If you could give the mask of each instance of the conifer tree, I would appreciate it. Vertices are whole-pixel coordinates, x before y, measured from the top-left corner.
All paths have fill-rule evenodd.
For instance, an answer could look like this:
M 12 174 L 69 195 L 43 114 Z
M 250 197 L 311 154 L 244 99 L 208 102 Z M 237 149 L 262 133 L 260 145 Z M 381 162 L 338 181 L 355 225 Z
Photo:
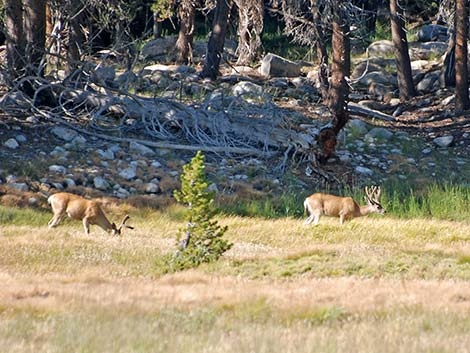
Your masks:
M 173 257 L 171 263 L 174 270 L 181 270 L 192 267 L 196 267 L 202 263 L 215 261 L 226 251 L 230 249 L 233 244 L 222 238 L 227 229 L 226 225 L 222 228 L 214 218 L 215 210 L 213 206 L 215 192 L 208 190 L 208 185 L 205 173 L 204 157 L 199 150 L 195 157 L 187 164 L 183 168 L 183 173 L 181 176 L 181 191 L 175 190 L 174 195 L 177 201 L 183 204 L 187 207 L 186 214 L 186 226 L 180 230 L 178 238 L 179 243 L 177 252 Z

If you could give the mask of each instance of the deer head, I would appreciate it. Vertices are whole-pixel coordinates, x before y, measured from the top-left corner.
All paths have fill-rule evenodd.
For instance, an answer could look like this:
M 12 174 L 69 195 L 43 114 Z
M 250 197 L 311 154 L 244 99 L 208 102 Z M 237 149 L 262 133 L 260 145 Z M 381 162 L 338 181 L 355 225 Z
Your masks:
M 375 213 L 383 214 L 387 212 L 385 210 L 380 203 L 381 190 L 380 186 L 375 186 L 367 187 L 366 185 L 365 189 L 366 197 L 365 195 L 365 200 L 368 206 L 371 207 L 371 211 Z

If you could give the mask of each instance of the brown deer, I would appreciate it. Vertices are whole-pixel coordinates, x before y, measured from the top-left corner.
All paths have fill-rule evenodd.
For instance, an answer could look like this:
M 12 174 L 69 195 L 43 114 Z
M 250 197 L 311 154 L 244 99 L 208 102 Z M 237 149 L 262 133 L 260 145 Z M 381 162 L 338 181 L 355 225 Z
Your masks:
M 315 225 L 317 225 L 321 216 L 322 215 L 331 216 L 340 218 L 340 224 L 343 224 L 345 220 L 347 220 L 373 213 L 383 214 L 386 212 L 380 203 L 381 188 L 378 186 L 373 186 L 371 187 L 365 187 L 366 197 L 365 195 L 366 204 L 365 206 L 361 206 L 350 197 L 341 197 L 333 195 L 321 193 L 315 193 L 305 199 L 304 204 L 304 208 L 308 213 L 309 217 L 305 220 L 304 224 L 309 224 L 313 221 Z
M 121 234 L 121 229 L 124 227 L 131 229 L 135 229 L 134 228 L 125 224 L 130 217 L 126 215 L 118 228 L 115 223 L 110 223 L 103 212 L 99 203 L 93 200 L 88 200 L 80 196 L 73 194 L 64 192 L 60 192 L 52 195 L 48 198 L 48 202 L 51 206 L 54 214 L 53 218 L 48 223 L 49 228 L 56 227 L 66 215 L 75 220 L 82 220 L 83 225 L 87 236 L 90 234 L 89 227 L 91 225 L 97 225 L 113 235 L 117 235 Z

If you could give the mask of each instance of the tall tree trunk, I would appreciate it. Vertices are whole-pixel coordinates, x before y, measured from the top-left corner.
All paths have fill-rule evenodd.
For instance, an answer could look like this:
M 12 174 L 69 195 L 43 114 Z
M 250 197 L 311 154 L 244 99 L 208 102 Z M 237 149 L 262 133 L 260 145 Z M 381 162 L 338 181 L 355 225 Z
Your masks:
M 217 0 L 213 24 L 213 28 L 208 43 L 206 56 L 202 72 L 201 73 L 201 77 L 215 80 L 219 72 L 219 66 L 223 51 L 228 22 L 229 15 L 232 5 L 231 0 Z
M 328 54 L 326 46 L 326 40 L 322 23 L 320 12 L 318 6 L 318 0 L 311 0 L 311 6 L 313 18 L 315 35 L 316 46 L 318 61 L 319 65 L 318 76 L 320 87 L 320 91 L 324 102 L 328 101 L 329 84 L 328 79 L 329 74 L 328 71 Z
M 264 4 L 263 0 L 234 0 L 238 8 L 238 17 L 239 21 L 238 26 L 238 42 L 237 53 L 238 57 L 237 62 L 238 65 L 247 65 L 257 59 L 260 53 L 262 44 L 261 41 L 261 35 L 264 23 Z
M 44 70 L 43 63 L 41 62 L 45 54 L 46 26 L 46 0 L 23 0 L 24 6 L 24 32 L 27 43 L 26 53 L 28 58 L 29 70 L 31 74 L 42 75 Z
M 23 17 L 22 2 L 19 0 L 5 0 L 4 8 L 5 8 L 6 45 L 7 57 L 7 63 L 9 72 L 11 79 L 14 79 L 21 75 L 21 71 L 25 66 L 24 58 L 25 42 L 23 32 Z
M 162 21 L 159 17 L 159 16 L 158 12 L 154 12 L 153 15 L 153 35 L 154 39 L 157 39 L 162 37 Z
M 332 46 L 333 52 L 332 56 L 331 77 L 331 82 L 329 96 L 329 109 L 333 117 L 331 123 L 320 132 L 319 141 L 322 151 L 319 159 L 322 162 L 326 161 L 330 155 L 334 153 L 337 141 L 336 137 L 340 131 L 345 125 L 349 119 L 347 106 L 349 91 L 349 87 L 346 79 L 349 75 L 350 71 L 350 51 L 349 24 L 345 9 L 340 0 L 333 1 L 333 25 Z
M 178 15 L 180 28 L 179 33 L 178 39 L 176 43 L 177 57 L 177 63 L 187 64 L 192 62 L 192 54 L 193 38 L 195 22 L 195 9 L 196 5 L 194 0 L 182 0 L 178 8 Z
M 416 95 L 415 88 L 413 82 L 407 39 L 404 27 L 403 15 L 397 2 L 397 0 L 390 0 L 390 10 L 392 37 L 394 48 L 397 68 L 399 95 L 401 100 L 404 101 Z
M 455 20 L 454 23 L 454 27 L 450 35 L 450 36 L 446 51 L 443 65 L 440 72 L 440 78 L 439 76 L 440 84 L 441 88 L 451 87 L 455 87 L 455 45 L 456 41 L 455 34 Z
M 468 55 L 467 43 L 468 35 L 468 0 L 456 0 L 456 15 L 455 19 L 456 23 L 456 29 L 455 68 L 456 75 L 455 100 L 456 101 L 455 106 L 456 110 L 465 110 L 469 109 L 470 105 L 468 90 L 468 67 L 467 69 Z
M 68 6 L 69 32 L 68 42 L 67 59 L 67 69 L 68 73 L 73 72 L 77 68 L 79 63 L 81 59 L 81 54 L 85 40 L 85 36 L 82 30 L 81 26 L 83 22 L 84 15 L 83 17 L 84 6 L 80 0 L 69 0 Z

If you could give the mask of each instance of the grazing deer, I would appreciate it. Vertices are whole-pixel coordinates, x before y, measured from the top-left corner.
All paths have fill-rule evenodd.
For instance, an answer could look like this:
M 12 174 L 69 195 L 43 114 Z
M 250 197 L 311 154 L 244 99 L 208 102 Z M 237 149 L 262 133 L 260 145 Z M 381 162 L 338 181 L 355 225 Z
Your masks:
M 126 215 L 118 228 L 115 223 L 110 223 L 103 212 L 99 203 L 93 200 L 88 200 L 82 197 L 69 193 L 61 192 L 52 195 L 48 198 L 48 202 L 51 206 L 54 214 L 53 218 L 48 223 L 49 229 L 57 226 L 66 214 L 71 218 L 75 220 L 82 220 L 86 235 L 90 235 L 89 226 L 92 225 L 97 225 L 113 235 L 117 235 L 121 234 L 122 226 L 133 230 L 134 228 L 125 224 L 129 217 L 130 216 Z
M 317 225 L 321 216 L 324 215 L 336 217 L 340 217 L 340 224 L 343 224 L 345 220 L 363 216 L 372 213 L 384 214 L 386 212 L 380 203 L 381 188 L 378 186 L 372 186 L 371 188 L 367 187 L 364 189 L 366 194 L 365 199 L 367 204 L 365 206 L 361 206 L 350 197 L 341 197 L 333 195 L 321 193 L 315 193 L 305 199 L 304 204 L 304 209 L 308 211 L 309 217 L 305 220 L 304 224 L 309 224 L 313 221 L 315 225 Z

